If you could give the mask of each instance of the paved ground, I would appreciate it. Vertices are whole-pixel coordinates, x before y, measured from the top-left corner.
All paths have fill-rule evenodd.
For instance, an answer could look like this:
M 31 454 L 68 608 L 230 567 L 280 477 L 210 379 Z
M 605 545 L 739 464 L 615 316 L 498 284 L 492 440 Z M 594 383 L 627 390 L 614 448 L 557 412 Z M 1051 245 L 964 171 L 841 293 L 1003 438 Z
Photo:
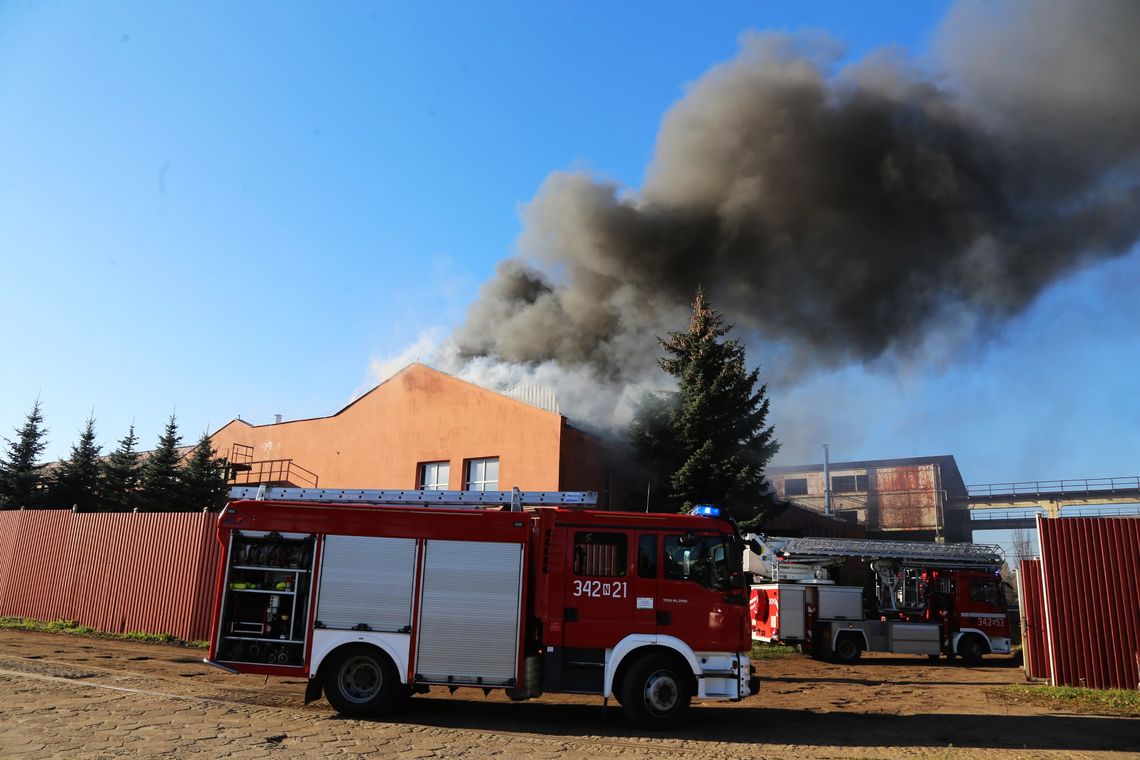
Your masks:
M 604 710 L 597 698 L 549 697 L 521 704 L 467 690 L 416 697 L 408 708 L 384 721 L 342 720 L 322 701 L 304 707 L 300 680 L 232 676 L 200 664 L 200 650 L 17 631 L 0 631 L 0 757 L 124 758 L 129 757 L 290 758 L 294 757 L 503 758 L 683 758 L 902 757 L 1140 757 L 1140 720 L 1051 714 L 1038 707 L 1005 703 L 993 695 L 993 686 L 1021 680 L 1021 672 L 1007 663 L 975 669 L 929 664 L 924 659 L 874 658 L 855 666 L 834 666 L 800 658 L 760 662 L 765 696 L 735 705 L 700 705 L 685 724 L 669 735 L 644 734 L 628 726 L 616 705 Z

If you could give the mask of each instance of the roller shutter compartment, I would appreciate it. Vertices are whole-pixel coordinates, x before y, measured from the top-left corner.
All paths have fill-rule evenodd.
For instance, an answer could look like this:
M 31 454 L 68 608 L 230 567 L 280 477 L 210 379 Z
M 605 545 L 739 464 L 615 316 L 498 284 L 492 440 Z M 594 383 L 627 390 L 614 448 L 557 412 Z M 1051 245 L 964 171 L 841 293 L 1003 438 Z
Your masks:
M 350 629 L 397 632 L 410 631 L 416 548 L 415 539 L 329 535 L 325 539 L 321 565 L 319 598 L 316 617 L 318 627 L 333 629 Z
M 417 680 L 437 683 L 513 685 L 518 666 L 520 601 L 523 551 L 521 544 L 492 542 L 429 540 L 426 545 L 416 664 Z

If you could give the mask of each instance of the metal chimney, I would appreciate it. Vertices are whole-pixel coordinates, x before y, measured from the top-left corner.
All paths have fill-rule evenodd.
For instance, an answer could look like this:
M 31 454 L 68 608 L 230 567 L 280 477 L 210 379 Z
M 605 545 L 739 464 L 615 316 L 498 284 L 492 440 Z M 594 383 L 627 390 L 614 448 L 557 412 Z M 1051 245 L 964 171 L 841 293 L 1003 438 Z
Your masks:
M 275 420 L 274 424 L 280 424 L 282 421 L 282 415 L 280 414 L 275 414 L 274 417 Z
M 829 452 L 829 445 L 823 444 L 824 461 L 823 466 L 824 492 L 824 515 L 832 515 L 832 497 L 830 477 Z

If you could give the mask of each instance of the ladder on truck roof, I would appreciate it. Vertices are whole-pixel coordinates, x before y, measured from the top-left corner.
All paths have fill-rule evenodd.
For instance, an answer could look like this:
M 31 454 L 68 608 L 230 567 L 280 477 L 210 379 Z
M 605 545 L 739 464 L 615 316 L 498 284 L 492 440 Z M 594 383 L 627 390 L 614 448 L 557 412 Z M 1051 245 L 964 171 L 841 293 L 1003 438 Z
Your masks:
M 801 538 L 776 539 L 786 542 L 776 551 L 782 560 L 800 563 L 847 557 L 870 559 L 892 559 L 918 561 L 941 567 L 983 568 L 1001 566 L 1005 556 L 997 545 L 961 543 L 953 544 L 938 544 L 913 541 L 819 538 L 806 537 Z
M 309 489 L 260 486 L 254 487 L 233 487 L 229 493 L 229 500 L 243 500 L 416 506 L 473 509 L 506 508 L 510 511 L 521 511 L 523 506 L 566 506 L 589 507 L 597 504 L 597 491 L 571 491 L 559 492 L 533 491 L 523 492 L 516 488 L 509 491 L 482 491 L 330 489 Z

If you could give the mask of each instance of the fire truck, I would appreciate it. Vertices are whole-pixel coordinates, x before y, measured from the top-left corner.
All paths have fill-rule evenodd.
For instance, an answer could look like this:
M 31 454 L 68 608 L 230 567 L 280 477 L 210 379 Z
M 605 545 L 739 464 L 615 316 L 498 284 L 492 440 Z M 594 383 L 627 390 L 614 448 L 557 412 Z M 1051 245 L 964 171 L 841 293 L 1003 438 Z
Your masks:
M 961 657 L 967 664 L 977 664 L 985 654 L 1008 654 L 1011 650 L 1011 624 L 1000 574 L 1003 556 L 998 546 L 855 539 L 766 537 L 749 534 L 744 566 L 754 579 L 750 597 L 754 639 L 764 642 L 802 645 L 806 653 L 850 663 L 857 661 L 863 651 L 927 655 L 933 659 Z M 853 572 L 862 576 L 863 585 L 838 585 L 830 576 L 839 571 Z
M 743 571 L 744 540 L 733 524 L 705 509 L 690 515 L 623 513 L 589 509 L 597 500 L 593 492 L 355 491 L 270 488 L 235 488 L 217 523 L 221 554 L 207 663 L 237 673 L 307 677 L 306 703 L 323 696 L 343 715 L 359 717 L 381 714 L 406 698 L 434 687 L 498 689 L 514 700 L 555 692 L 613 696 L 636 725 L 659 729 L 672 725 L 694 699 L 738 701 L 758 691 L 758 681 L 748 656 L 751 644 L 747 583 Z

